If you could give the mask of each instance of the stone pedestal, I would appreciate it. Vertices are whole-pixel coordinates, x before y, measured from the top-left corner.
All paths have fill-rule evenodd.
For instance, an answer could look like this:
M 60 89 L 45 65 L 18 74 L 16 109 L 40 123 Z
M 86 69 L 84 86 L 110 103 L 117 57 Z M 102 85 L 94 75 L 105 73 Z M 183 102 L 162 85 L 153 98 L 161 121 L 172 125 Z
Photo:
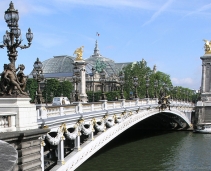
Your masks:
M 201 87 L 201 101 L 198 101 L 196 105 L 196 116 L 197 116 L 196 120 L 198 120 L 194 123 L 206 123 L 211 122 L 211 54 L 209 53 L 201 57 L 202 63 L 202 70 Z
M 79 84 L 79 99 L 82 101 L 80 102 L 86 103 L 88 100 L 86 92 L 86 67 L 85 69 L 86 65 L 86 62 L 83 60 L 75 60 L 74 63 L 77 63 L 77 67 L 78 67 L 80 72 L 81 82 Z
M 14 118 L 11 120 L 11 127 L 12 126 L 14 126 L 14 123 L 12 123 L 13 122 L 15 122 L 15 127 L 17 128 L 13 131 L 18 131 L 23 130 L 34 129 L 38 128 L 37 121 L 37 116 L 36 107 L 34 104 L 30 104 L 30 98 L 0 98 L 0 112 L 3 117 L 4 113 L 6 114 L 9 118 L 8 114 L 9 116 L 11 113 L 11 118 Z

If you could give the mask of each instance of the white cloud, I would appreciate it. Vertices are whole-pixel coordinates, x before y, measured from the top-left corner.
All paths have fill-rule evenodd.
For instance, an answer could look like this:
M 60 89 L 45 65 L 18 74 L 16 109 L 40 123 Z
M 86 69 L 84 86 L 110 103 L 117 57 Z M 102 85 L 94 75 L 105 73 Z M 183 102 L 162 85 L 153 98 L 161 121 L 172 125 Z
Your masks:
M 197 89 L 198 89 L 200 84 L 200 80 L 196 80 L 191 78 L 180 78 L 182 79 L 178 78 L 171 78 L 172 84 L 175 86 L 180 86 L 188 88 Z
M 116 0 L 112 1 L 106 0 L 56 0 L 54 1 L 60 4 L 68 3 L 72 5 L 85 5 L 94 6 L 111 7 L 117 8 L 122 7 L 129 7 L 145 9 L 154 9 L 158 6 L 157 5 L 154 1 L 153 3 L 146 0 Z
M 153 14 L 151 18 L 142 25 L 143 26 L 147 25 L 152 22 L 163 12 L 172 4 L 174 0 L 169 0 L 162 6 L 160 7 L 162 8 L 160 8 Z
M 207 10 L 211 8 L 211 3 L 207 4 L 201 7 L 194 11 L 190 12 L 186 15 L 184 17 L 197 13 L 199 13 Z
M 39 1 L 35 1 L 19 0 L 15 0 L 13 1 L 12 1 L 14 5 L 14 8 L 18 10 L 20 15 L 25 15 L 31 13 L 35 13 L 42 14 L 46 15 L 51 14 L 54 12 L 53 10 L 43 5 L 38 5 Z M 9 8 L 10 1 L 6 0 L 1 0 L 0 3 L 0 15 L 4 16 L 4 12 Z M 3 20 L 4 18 L 5 17 L 0 17 L 0 20 Z

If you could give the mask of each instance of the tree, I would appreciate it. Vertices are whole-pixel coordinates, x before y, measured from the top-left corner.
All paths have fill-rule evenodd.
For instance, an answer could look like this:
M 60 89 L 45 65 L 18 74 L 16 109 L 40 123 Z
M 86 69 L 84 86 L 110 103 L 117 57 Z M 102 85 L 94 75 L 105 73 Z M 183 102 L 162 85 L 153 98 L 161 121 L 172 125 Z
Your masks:
M 66 81 L 60 82 L 59 80 L 55 79 L 47 79 L 46 83 L 45 81 L 45 86 L 43 92 L 43 97 L 47 98 L 47 102 L 51 102 L 52 100 L 51 93 L 53 93 L 53 97 L 60 97 L 62 94 L 65 98 L 66 97 L 70 98 L 70 95 L 73 89 L 72 83 L 70 81 Z
M 26 87 L 26 91 L 29 92 L 31 100 L 31 102 L 34 102 L 36 94 L 36 93 L 38 86 L 37 81 L 35 79 L 29 78 L 27 81 Z

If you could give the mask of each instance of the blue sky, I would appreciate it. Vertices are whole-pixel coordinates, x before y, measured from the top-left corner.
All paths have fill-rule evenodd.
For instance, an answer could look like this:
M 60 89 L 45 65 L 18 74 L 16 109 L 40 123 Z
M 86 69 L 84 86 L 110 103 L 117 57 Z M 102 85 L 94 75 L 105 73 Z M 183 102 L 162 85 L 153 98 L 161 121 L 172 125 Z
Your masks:
M 34 36 L 31 47 L 23 50 L 18 49 L 18 58 L 16 64 L 23 64 L 26 66 L 25 73 L 29 74 L 33 68 L 33 64 L 37 57 L 42 61 L 57 55 L 73 55 L 74 50 L 80 46 L 84 46 L 84 57 L 85 59 L 92 56 L 96 38 L 98 41 L 100 53 L 104 56 L 114 60 L 116 62 L 126 62 L 141 61 L 143 57 L 151 68 L 156 64 L 159 71 L 169 74 L 174 86 L 179 85 L 193 89 L 199 89 L 201 82 L 201 61 L 200 56 L 204 56 L 204 44 L 203 39 L 211 40 L 211 0 L 112 0 L 114 1 L 103 0 L 13 0 L 14 6 L 19 12 L 19 25 L 22 32 L 23 43 L 27 44 L 25 34 L 30 26 Z M 0 0 L 0 36 L 3 36 L 8 28 L 4 19 L 4 13 L 9 7 L 10 0 Z M 7 55 L 6 49 L 0 49 L 0 63 L 3 71 L 3 63 L 9 63 Z M 96 32 L 99 32 L 100 36 L 96 37 Z

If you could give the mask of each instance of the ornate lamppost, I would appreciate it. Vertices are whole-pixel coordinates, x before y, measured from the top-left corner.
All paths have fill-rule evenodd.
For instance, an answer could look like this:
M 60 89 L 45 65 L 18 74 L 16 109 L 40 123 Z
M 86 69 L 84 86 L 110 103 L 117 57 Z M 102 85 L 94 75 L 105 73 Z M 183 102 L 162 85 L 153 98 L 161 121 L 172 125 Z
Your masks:
M 10 2 L 9 7 L 5 12 L 4 18 L 6 23 L 9 28 L 9 32 L 8 29 L 3 37 L 3 45 L 0 45 L 0 49 L 6 47 L 10 63 L 10 64 L 4 66 L 4 72 L 6 73 L 8 82 L 8 86 L 5 87 L 7 88 L 0 86 L 3 91 L 2 90 L 1 95 L 6 95 L 6 94 L 10 95 L 14 94 L 18 95 L 20 94 L 27 95 L 25 91 L 25 85 L 23 89 L 23 86 L 21 86 L 26 84 L 26 78 L 24 82 L 20 82 L 20 78 L 16 75 L 16 73 L 19 68 L 22 73 L 23 76 L 23 71 L 26 67 L 22 64 L 23 69 L 22 70 L 19 65 L 18 69 L 16 69 L 15 65 L 15 61 L 17 60 L 18 53 L 17 48 L 25 49 L 29 47 L 30 47 L 32 39 L 33 39 L 33 33 L 32 33 L 30 28 L 29 27 L 27 34 L 26 32 L 26 37 L 28 41 L 28 45 L 21 45 L 22 41 L 21 38 L 21 31 L 18 26 L 19 15 L 18 10 L 15 10 L 12 2 Z
M 74 85 L 75 83 L 75 101 L 78 102 L 79 100 L 79 93 L 77 87 L 78 87 L 78 83 L 80 83 L 81 79 L 80 81 L 80 77 L 79 77 L 75 74 L 72 78 L 73 80 Z
M 165 97 L 166 95 L 166 90 L 167 86 L 164 82 L 163 84 L 164 94 Z
M 149 89 L 149 77 L 150 76 L 146 75 L 146 98 L 149 98 L 148 87 Z
M 45 93 L 45 97 L 46 107 L 48 105 L 47 102 L 47 79 L 45 79 L 45 91 L 46 89 Z
M 186 100 L 188 103 L 189 99 L 189 92 L 190 91 L 186 90 L 186 94 L 187 96 Z
M 121 88 L 120 95 L 120 99 L 124 99 L 123 84 L 124 86 L 124 75 L 121 71 L 119 78 L 120 90 Z
M 104 70 L 102 70 L 100 74 L 100 80 L 99 80 L 101 84 L 101 93 L 102 91 L 101 96 L 101 100 L 106 100 L 106 98 L 104 90 L 106 81 L 105 74 Z
M 43 100 L 42 93 L 40 87 L 40 82 L 44 80 L 43 70 L 42 69 L 43 65 L 39 60 L 39 58 L 37 58 L 37 59 L 34 63 L 33 68 L 34 66 L 33 78 L 37 81 L 38 85 L 38 88 L 36 92 L 36 103 L 38 104 L 42 104 Z
M 78 85 L 81 81 L 80 74 L 80 70 L 77 65 L 77 62 L 74 63 L 75 66 L 73 70 L 74 70 L 74 76 L 72 77 L 74 85 L 75 85 L 75 93 L 74 98 L 75 96 L 75 102 L 78 102 L 79 100 L 79 96 Z
M 51 104 L 53 101 L 53 99 L 54 95 L 52 91 L 50 94 L 51 100 Z
M 175 97 L 176 100 L 178 100 L 177 91 L 178 93 L 177 87 L 174 87 Z
M 135 94 L 134 95 L 135 97 L 133 98 L 138 98 L 137 91 L 138 81 L 138 77 L 134 76 L 136 77 L 133 77 L 133 83 L 135 90 Z
M 92 68 L 92 82 L 93 80 L 92 84 L 93 88 L 92 96 L 92 100 L 94 103 L 94 95 L 95 87 L 94 89 L 95 84 L 94 86 L 94 80 L 95 72 L 96 72 L 94 68 Z
M 154 97 L 157 98 L 157 94 L 158 82 L 159 81 L 155 80 L 154 85 L 155 88 Z

